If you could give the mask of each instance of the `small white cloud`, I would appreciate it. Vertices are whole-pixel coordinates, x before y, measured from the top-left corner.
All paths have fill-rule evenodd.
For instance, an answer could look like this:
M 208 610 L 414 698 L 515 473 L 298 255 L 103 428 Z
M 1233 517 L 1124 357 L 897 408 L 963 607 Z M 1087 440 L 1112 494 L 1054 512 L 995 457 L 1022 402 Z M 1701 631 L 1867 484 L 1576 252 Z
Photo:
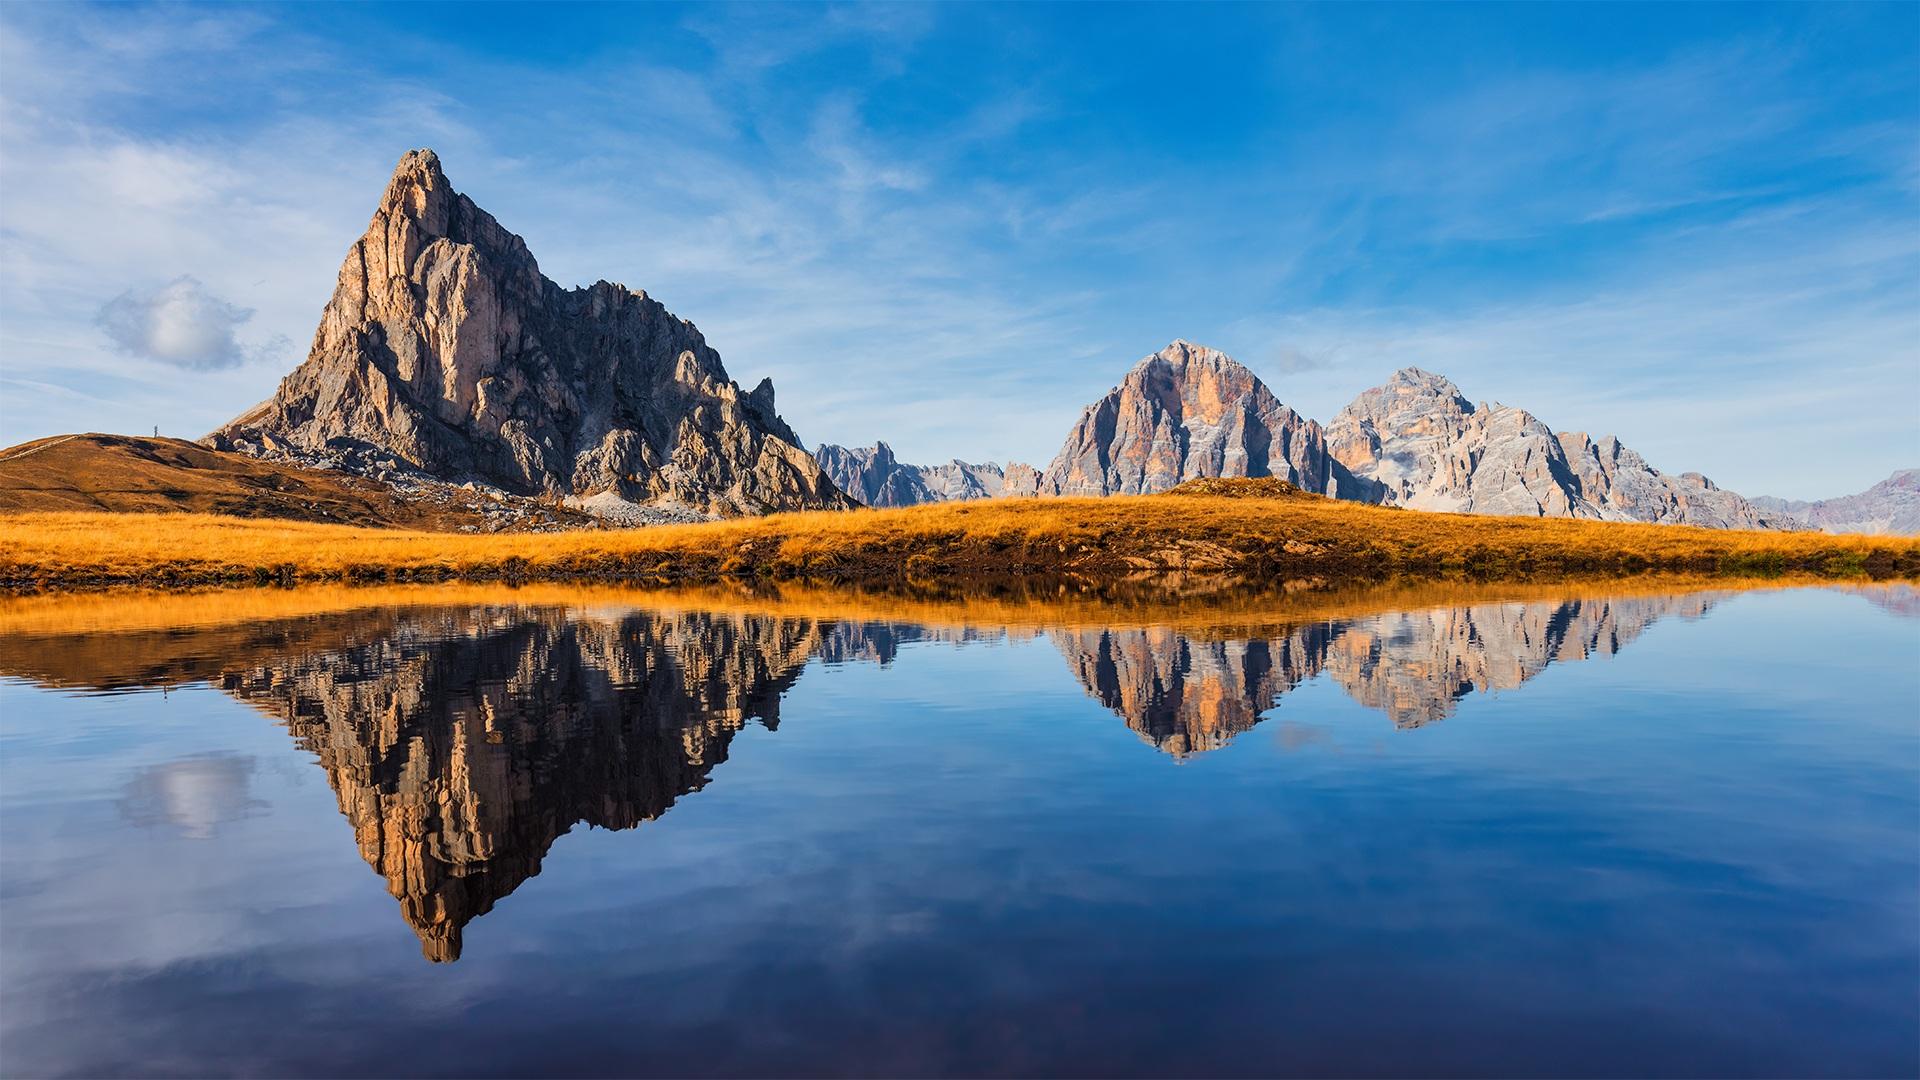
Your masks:
M 1274 369 L 1283 374 L 1290 375 L 1325 369 L 1332 366 L 1332 349 L 1309 350 L 1289 344 L 1282 344 L 1275 349 L 1271 362 Z
M 198 280 L 184 275 L 158 289 L 146 292 L 130 290 L 104 304 L 95 321 L 120 350 L 135 356 L 189 369 L 208 370 L 239 366 L 249 357 L 236 338 L 236 330 L 253 317 L 253 311 L 232 305 L 206 291 Z

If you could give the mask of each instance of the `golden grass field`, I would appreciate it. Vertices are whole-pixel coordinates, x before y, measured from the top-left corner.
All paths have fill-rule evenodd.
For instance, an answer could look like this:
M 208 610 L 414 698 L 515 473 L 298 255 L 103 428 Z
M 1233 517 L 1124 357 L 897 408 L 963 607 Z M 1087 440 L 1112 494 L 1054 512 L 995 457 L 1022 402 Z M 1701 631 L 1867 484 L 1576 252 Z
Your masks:
M 1797 574 L 1828 578 L 1920 576 L 1920 539 L 1720 530 L 1684 527 L 1421 513 L 1292 493 L 1271 481 L 1218 482 L 1155 496 L 948 503 L 894 510 L 792 513 L 694 525 L 538 534 L 442 533 L 184 514 L 25 513 L 0 517 L 0 588 L 15 591 L 133 586 L 470 581 L 716 582 L 731 579 L 813 579 L 832 582 L 999 581 L 1045 576 L 1112 582 L 1171 573 L 1266 583 L 1452 577 L 1504 580 L 1665 572 L 1726 576 Z

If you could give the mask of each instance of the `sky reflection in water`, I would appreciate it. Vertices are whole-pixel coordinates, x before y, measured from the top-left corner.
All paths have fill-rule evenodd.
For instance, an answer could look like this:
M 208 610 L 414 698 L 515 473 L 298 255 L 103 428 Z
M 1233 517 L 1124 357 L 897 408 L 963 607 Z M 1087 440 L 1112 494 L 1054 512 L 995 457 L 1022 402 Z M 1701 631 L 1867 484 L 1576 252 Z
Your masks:
M 864 619 L 824 606 L 503 594 L 446 605 L 238 598 L 190 625 L 30 606 L 0 611 L 0 1053 L 8 1073 L 505 1073 L 1915 1073 L 1920 1061 L 1920 607 L 1910 586 L 1871 589 L 1488 596 L 1095 620 L 1083 608 Z

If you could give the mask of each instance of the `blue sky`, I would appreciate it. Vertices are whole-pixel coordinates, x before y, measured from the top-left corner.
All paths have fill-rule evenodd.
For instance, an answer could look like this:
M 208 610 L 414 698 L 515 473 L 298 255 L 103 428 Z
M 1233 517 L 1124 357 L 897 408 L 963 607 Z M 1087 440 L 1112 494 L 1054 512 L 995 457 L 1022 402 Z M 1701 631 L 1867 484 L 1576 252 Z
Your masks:
M 1525 406 L 1555 428 L 1615 434 L 1667 471 L 1698 470 L 1739 491 L 1807 497 L 1850 493 L 1920 459 L 1920 6 L 611 6 L 7 6 L 0 14 L 0 442 L 80 429 L 201 434 L 263 397 L 303 356 L 341 260 L 404 149 L 433 146 L 455 185 L 526 238 L 546 274 L 569 286 L 606 278 L 644 289 L 702 328 L 742 384 L 773 376 L 783 413 L 808 443 L 889 441 L 906 461 L 1050 459 L 1077 413 L 1141 357 L 1180 337 L 1226 349 L 1304 413 L 1324 421 L 1356 394 L 1409 363 L 1450 375 L 1469 397 Z

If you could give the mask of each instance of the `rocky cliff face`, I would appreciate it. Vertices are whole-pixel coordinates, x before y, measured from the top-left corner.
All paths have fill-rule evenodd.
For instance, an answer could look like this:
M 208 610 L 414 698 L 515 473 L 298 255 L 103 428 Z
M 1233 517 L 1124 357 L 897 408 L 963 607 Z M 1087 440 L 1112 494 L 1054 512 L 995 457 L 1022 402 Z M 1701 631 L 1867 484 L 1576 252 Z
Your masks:
M 1386 384 L 1362 393 L 1327 425 L 1326 440 L 1331 456 L 1352 475 L 1352 495 L 1370 501 L 1425 510 L 1540 517 L 1560 517 L 1695 525 L 1725 528 L 1772 528 L 1792 526 L 1694 472 L 1669 477 L 1610 436 L 1596 442 L 1582 433 L 1556 433 L 1525 410 L 1498 404 L 1472 404 L 1450 380 L 1413 367 L 1396 372 Z
M 1761 510 L 1825 532 L 1906 535 L 1920 535 L 1920 468 L 1894 472 L 1889 478 L 1858 494 L 1815 501 L 1785 500 L 1762 496 L 1750 500 Z
M 1142 494 L 1163 491 L 1184 481 L 1202 477 L 1278 477 L 1313 492 L 1334 492 L 1335 475 L 1320 426 L 1279 402 L 1252 372 L 1221 352 L 1177 340 L 1163 350 L 1140 361 L 1114 389 L 1084 410 L 1056 458 L 1035 485 L 1037 493 L 1064 495 Z
M 886 442 L 877 442 L 872 448 L 851 448 L 825 443 L 815 449 L 815 457 L 835 484 L 853 499 L 871 507 L 894 507 L 998 497 L 1002 494 L 1006 473 L 994 463 L 972 464 L 956 460 L 940 466 L 920 466 L 899 462 Z
M 841 507 L 848 503 L 777 414 L 769 380 L 747 393 L 734 383 L 697 329 L 642 293 L 603 281 L 583 289 L 564 289 L 543 276 L 523 241 L 450 186 L 434 153 L 420 149 L 403 157 L 366 232 L 347 254 L 307 359 L 269 399 L 208 438 L 221 449 L 371 445 L 444 478 L 486 480 L 516 493 L 582 496 L 611 492 L 630 502 L 674 505 L 727 516 L 779 509 Z

